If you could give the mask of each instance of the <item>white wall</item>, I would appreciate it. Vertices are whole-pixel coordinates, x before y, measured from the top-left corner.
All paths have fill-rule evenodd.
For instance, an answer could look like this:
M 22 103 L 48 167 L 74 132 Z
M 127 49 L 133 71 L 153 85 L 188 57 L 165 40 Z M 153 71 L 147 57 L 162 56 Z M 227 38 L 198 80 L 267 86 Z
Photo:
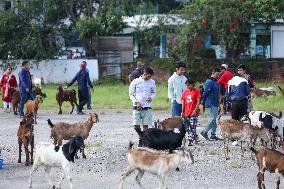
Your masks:
M 91 81 L 93 81 L 98 80 L 99 76 L 98 67 L 98 61 L 95 59 L 89 60 L 85 59 L 67 59 L 65 60 L 46 60 L 42 61 L 37 64 L 33 63 L 30 63 L 30 72 L 33 76 L 34 77 L 43 78 L 45 83 L 67 83 L 71 81 L 80 68 L 79 67 L 80 63 L 84 60 L 87 62 L 87 68 L 88 68 Z M 13 73 L 17 78 L 17 82 L 18 80 L 18 74 L 21 69 L 21 65 L 22 61 L 16 61 L 16 65 L 13 71 Z M 3 75 L 3 70 L 0 70 L 1 75 Z
M 274 58 L 284 58 L 284 26 L 271 26 L 271 57 Z

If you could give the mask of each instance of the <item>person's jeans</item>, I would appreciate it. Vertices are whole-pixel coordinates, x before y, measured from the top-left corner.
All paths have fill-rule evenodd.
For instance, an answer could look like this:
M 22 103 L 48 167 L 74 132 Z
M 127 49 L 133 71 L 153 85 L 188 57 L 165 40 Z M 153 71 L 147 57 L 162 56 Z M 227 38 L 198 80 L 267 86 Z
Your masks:
M 217 126 L 216 119 L 218 115 L 218 108 L 216 107 L 208 107 L 210 108 L 206 108 L 206 110 L 205 110 L 208 115 L 208 119 L 205 130 L 203 131 L 206 133 L 211 130 L 211 135 L 216 135 L 216 130 Z
M 34 96 L 32 92 L 27 93 L 26 91 L 21 91 L 20 94 L 20 103 L 19 112 L 20 116 L 24 116 L 24 105 L 27 99 L 28 100 L 34 100 Z
M 88 100 L 88 91 L 86 90 L 87 91 L 83 90 L 78 90 L 79 104 L 78 108 L 78 112 L 82 112 L 84 105 L 86 105 Z
M 91 102 L 92 90 L 89 86 L 88 88 L 88 94 L 87 107 L 89 109 L 91 109 Z
M 172 117 L 181 116 L 182 110 L 182 104 L 180 104 L 175 101 L 172 103 Z

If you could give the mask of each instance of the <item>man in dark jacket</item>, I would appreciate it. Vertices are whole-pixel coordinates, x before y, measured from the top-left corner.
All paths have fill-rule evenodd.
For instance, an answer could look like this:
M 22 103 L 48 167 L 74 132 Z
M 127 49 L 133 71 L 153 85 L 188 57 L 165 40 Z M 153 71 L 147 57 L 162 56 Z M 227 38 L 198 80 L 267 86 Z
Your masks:
M 216 135 L 216 127 L 217 129 L 216 119 L 218 114 L 219 98 L 219 88 L 217 82 L 217 80 L 221 72 L 219 68 L 214 68 L 212 71 L 211 77 L 210 77 L 206 80 L 203 95 L 203 103 L 205 103 L 205 110 L 208 115 L 208 122 L 207 122 L 205 130 L 203 130 L 200 134 L 200 136 L 206 140 L 209 140 L 208 133 L 210 129 L 211 131 L 211 135 L 210 139 L 215 140 L 219 140 L 219 139 Z
M 72 85 L 76 80 L 78 84 L 78 89 L 79 105 L 77 109 L 77 113 L 80 114 L 84 114 L 82 111 L 84 105 L 87 104 L 88 96 L 88 84 L 89 86 L 89 87 L 93 88 L 93 86 L 90 80 L 88 71 L 86 69 L 86 63 L 84 60 L 80 65 L 80 70 L 75 76 L 72 80 L 65 88 L 67 88 Z
M 248 97 L 250 94 L 250 88 L 247 80 L 244 78 L 238 76 L 234 76 L 229 82 L 229 95 L 232 102 L 232 109 L 231 113 L 232 119 L 239 120 L 245 115 L 247 115 L 248 103 Z
M 20 97 L 20 102 L 19 115 L 20 117 L 24 116 L 24 112 L 23 111 L 26 100 L 34 100 L 34 96 L 32 92 L 32 82 L 31 75 L 29 71 L 29 65 L 28 61 L 23 61 L 22 64 L 22 69 L 19 73 L 19 79 Z

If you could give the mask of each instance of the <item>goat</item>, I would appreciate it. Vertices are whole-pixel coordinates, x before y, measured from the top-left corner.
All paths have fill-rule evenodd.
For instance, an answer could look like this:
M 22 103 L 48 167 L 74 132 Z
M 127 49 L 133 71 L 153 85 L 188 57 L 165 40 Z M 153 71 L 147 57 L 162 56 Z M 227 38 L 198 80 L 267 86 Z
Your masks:
M 147 129 L 146 131 L 136 130 L 139 136 L 139 146 L 143 146 L 151 148 L 158 150 L 165 150 L 169 149 L 169 153 L 172 153 L 173 151 L 174 150 L 182 145 L 182 142 L 186 132 L 186 126 L 185 124 L 181 124 L 180 126 L 173 131 L 164 131 L 159 129 L 153 128 Z
M 10 93 L 11 97 L 11 102 L 13 106 L 13 109 L 14 115 L 18 115 L 18 109 L 20 101 L 20 93 L 18 89 L 12 88 Z
M 99 121 L 98 116 L 96 113 L 91 113 L 88 118 L 85 122 L 81 122 L 73 124 L 66 123 L 62 122 L 60 122 L 53 124 L 49 118 L 47 121 L 51 128 L 51 135 L 50 137 L 54 139 L 54 145 L 57 145 L 56 149 L 58 149 L 58 147 L 62 145 L 62 141 L 65 140 L 69 140 L 73 135 L 81 136 L 83 139 L 84 140 L 88 138 L 90 130 L 92 129 L 93 124 L 98 122 Z M 86 156 L 84 152 L 84 150 L 82 150 L 82 154 L 83 158 L 86 158 Z
M 33 87 L 32 90 L 33 94 L 35 95 L 39 95 L 43 97 L 44 98 L 46 98 L 47 97 L 45 93 L 42 92 L 41 88 L 37 87 Z
M 63 174 L 57 185 L 57 188 L 61 188 L 61 184 L 65 176 L 66 176 L 69 181 L 70 187 L 70 189 L 72 189 L 73 188 L 70 175 L 70 161 L 74 163 L 74 157 L 77 151 L 84 148 L 84 142 L 82 138 L 83 137 L 78 136 L 70 138 L 70 141 L 65 144 L 56 152 L 54 149 L 54 145 L 49 143 L 40 143 L 36 146 L 36 150 L 34 163 L 30 173 L 29 184 L 29 188 L 32 188 L 32 176 L 34 171 L 38 169 L 39 166 L 45 166 L 45 173 L 47 176 L 48 181 L 50 186 L 55 189 L 55 187 L 51 181 L 49 175 L 49 173 L 52 167 L 56 167 L 59 166 L 63 168 Z
M 228 146 L 229 140 L 239 140 L 241 141 L 241 145 L 242 157 L 243 155 L 243 151 L 242 142 L 249 142 L 251 146 L 259 137 L 260 141 L 261 139 L 262 145 L 267 145 L 267 144 L 270 140 L 270 134 L 268 130 L 264 128 L 260 128 L 251 126 L 250 124 L 241 122 L 237 120 L 230 119 L 224 120 L 220 120 L 221 115 L 219 115 L 217 120 L 217 124 L 220 130 L 221 136 L 223 137 L 224 151 L 225 159 L 227 160 L 229 159 L 228 152 L 229 151 Z
M 267 169 L 270 173 L 274 173 L 278 174 L 277 183 L 277 184 L 276 188 L 279 189 L 280 183 L 280 178 L 281 176 L 284 177 L 284 154 L 281 153 L 277 151 L 268 149 L 264 149 L 259 151 L 257 151 L 253 148 L 250 148 L 253 153 L 255 153 L 256 158 L 258 167 L 259 167 L 259 171 L 257 175 L 258 184 L 258 188 L 261 189 L 265 189 L 264 178 L 264 174 Z
M 41 90 L 41 85 L 45 84 L 44 83 L 44 81 L 42 77 L 40 78 L 33 78 L 32 81 L 33 79 L 33 83 L 37 88 L 38 86 Z
M 251 111 L 249 114 L 249 118 L 251 122 L 251 125 L 254 126 L 262 128 L 263 127 L 263 123 L 260 120 L 260 116 L 261 112 L 263 114 L 268 114 L 279 119 L 283 118 L 282 117 L 282 111 L 279 111 L 279 115 L 273 114 L 275 113 L 270 113 L 263 111 Z
M 25 165 L 28 166 L 33 164 L 33 156 L 34 142 L 33 125 L 32 125 L 34 121 L 32 117 L 28 115 L 25 115 L 20 123 L 20 125 L 17 132 L 18 142 L 19 148 L 19 152 L 18 163 L 21 163 L 21 159 L 22 145 L 23 143 L 24 146 L 26 157 Z M 31 150 L 30 152 L 28 148 L 29 144 L 31 148 Z
M 175 130 L 173 129 L 180 127 L 182 123 L 183 125 L 183 120 L 181 116 L 175 116 L 177 117 L 168 118 L 160 122 L 158 119 L 157 124 L 157 128 L 159 128 L 165 131 Z
M 284 95 L 284 88 L 281 88 L 279 85 L 278 88 L 279 88 L 281 93 Z
M 35 124 L 37 124 L 37 118 L 36 120 L 37 114 L 37 112 L 40 104 L 44 102 L 43 101 L 42 97 L 38 95 L 38 97 L 37 95 L 34 101 L 30 100 L 29 99 L 26 103 L 26 114 L 33 114 L 33 115 L 35 119 Z
M 70 113 L 71 115 L 73 112 L 74 108 L 74 104 L 78 107 L 76 95 L 76 90 L 72 89 L 73 90 L 63 90 L 62 86 L 59 86 L 57 89 L 56 95 L 56 99 L 58 103 L 59 107 L 59 113 L 57 114 L 62 114 L 62 105 L 64 101 L 69 101 L 72 107 L 72 109 Z
M 258 89 L 268 91 L 272 92 L 276 92 L 276 89 L 273 87 L 263 87 Z
M 190 150 L 181 150 L 180 152 L 176 152 L 172 154 L 162 153 L 164 152 L 159 152 L 146 148 L 137 148 L 132 150 L 133 143 L 129 143 L 127 158 L 128 158 L 128 164 L 127 171 L 121 177 L 120 182 L 119 189 L 123 188 L 125 178 L 129 175 L 136 170 L 138 170 L 138 174 L 136 177 L 136 181 L 138 185 L 142 188 L 141 180 L 145 172 L 149 172 L 153 174 L 158 175 L 160 179 L 160 184 L 159 189 L 166 189 L 166 182 L 170 171 L 174 170 L 182 163 L 188 163 L 186 164 L 192 163 L 193 165 L 194 161 L 193 156 Z
M 255 97 L 262 97 L 260 96 L 266 97 L 272 95 L 274 95 L 275 97 L 276 93 L 275 91 L 260 90 L 262 89 L 254 88 L 256 89 L 252 89 L 252 96 Z

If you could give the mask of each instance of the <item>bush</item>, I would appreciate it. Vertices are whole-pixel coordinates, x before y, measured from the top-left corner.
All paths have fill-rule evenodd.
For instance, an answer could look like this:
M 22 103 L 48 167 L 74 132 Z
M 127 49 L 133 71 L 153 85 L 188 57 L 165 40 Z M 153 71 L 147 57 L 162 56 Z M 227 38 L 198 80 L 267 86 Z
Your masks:
M 198 48 L 200 49 L 196 49 L 194 53 L 195 58 L 196 57 L 205 58 L 210 58 L 214 59 L 216 58 L 216 54 L 214 49 L 206 48 Z

